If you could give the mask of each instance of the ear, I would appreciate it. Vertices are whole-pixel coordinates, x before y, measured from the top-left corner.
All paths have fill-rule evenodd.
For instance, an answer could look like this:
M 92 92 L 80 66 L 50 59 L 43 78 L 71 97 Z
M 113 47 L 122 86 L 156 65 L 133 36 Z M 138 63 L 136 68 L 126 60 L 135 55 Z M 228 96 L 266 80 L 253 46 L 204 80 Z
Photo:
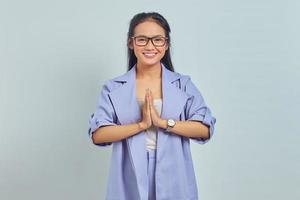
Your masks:
M 132 50 L 133 50 L 133 46 L 132 39 L 128 39 L 127 45 L 129 49 L 130 48 Z
M 166 52 L 169 48 L 169 44 L 167 43 L 165 47 Z

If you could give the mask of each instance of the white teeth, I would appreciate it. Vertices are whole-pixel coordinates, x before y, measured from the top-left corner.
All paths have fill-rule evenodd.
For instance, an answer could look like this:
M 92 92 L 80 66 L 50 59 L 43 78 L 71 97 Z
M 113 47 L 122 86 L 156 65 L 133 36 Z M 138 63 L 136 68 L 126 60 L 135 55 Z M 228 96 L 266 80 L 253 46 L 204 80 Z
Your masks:
M 155 55 L 155 53 L 144 53 L 145 56 L 149 56 L 150 57 Z

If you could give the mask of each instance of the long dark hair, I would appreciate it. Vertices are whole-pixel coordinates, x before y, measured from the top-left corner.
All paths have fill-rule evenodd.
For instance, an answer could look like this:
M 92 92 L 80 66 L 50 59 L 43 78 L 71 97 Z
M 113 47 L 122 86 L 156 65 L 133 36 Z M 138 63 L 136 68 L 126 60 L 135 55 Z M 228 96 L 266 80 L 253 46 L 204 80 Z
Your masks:
M 169 70 L 174 72 L 174 68 L 171 60 L 170 49 L 170 31 L 171 33 L 170 27 L 167 21 L 163 16 L 156 12 L 149 12 L 147 13 L 143 12 L 137 14 L 131 19 L 128 34 L 127 40 L 128 54 L 128 70 L 129 70 L 137 63 L 137 59 L 134 53 L 133 49 L 129 49 L 129 43 L 131 40 L 131 38 L 134 34 L 134 30 L 137 25 L 144 22 L 148 20 L 150 20 L 154 21 L 164 29 L 166 37 L 168 38 L 167 43 L 168 41 L 168 46 L 169 46 L 165 53 L 164 57 L 160 60 Z

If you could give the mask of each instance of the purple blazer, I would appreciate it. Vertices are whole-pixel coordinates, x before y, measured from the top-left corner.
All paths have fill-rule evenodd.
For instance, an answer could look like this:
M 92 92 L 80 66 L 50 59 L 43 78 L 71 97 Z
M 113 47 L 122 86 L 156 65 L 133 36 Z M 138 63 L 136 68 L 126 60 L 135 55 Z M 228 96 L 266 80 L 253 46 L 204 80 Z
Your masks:
M 190 139 L 202 144 L 206 143 L 210 139 L 214 132 L 214 127 L 217 120 L 212 115 L 210 110 L 207 106 L 200 92 L 192 82 L 190 76 L 180 74 L 169 70 L 161 63 L 162 71 L 162 89 L 163 97 L 161 118 L 166 119 L 170 118 L 183 121 L 188 120 L 194 120 L 199 121 L 209 126 L 210 135 L 209 139 L 183 137 L 159 128 L 157 137 L 156 170 L 155 178 L 156 186 L 156 200 L 198 200 L 198 194 L 196 181 L 190 149 Z M 135 135 L 117 142 L 97 144 L 100 146 L 108 146 L 113 144 L 108 183 L 107 187 L 106 200 L 148 200 L 147 154 L 146 145 L 145 132 L 143 131 Z M 130 70 L 122 75 L 107 81 L 104 84 L 97 102 L 96 111 L 91 115 L 90 120 L 89 137 L 99 127 L 107 125 L 122 125 L 134 123 L 141 121 L 142 117 L 141 110 L 136 97 L 136 65 Z

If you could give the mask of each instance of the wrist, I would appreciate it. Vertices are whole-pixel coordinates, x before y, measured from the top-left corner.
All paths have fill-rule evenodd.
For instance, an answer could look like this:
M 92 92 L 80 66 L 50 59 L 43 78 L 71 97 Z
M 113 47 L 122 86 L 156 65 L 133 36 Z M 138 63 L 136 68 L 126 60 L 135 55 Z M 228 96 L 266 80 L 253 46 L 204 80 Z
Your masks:
M 163 119 L 160 121 L 160 128 L 165 129 L 167 129 L 168 125 L 167 124 L 167 120 Z
M 175 125 L 176 125 L 176 121 L 173 119 L 167 119 L 166 122 L 167 120 L 166 124 L 167 123 L 165 131 L 167 132 L 171 132 Z
M 146 124 L 142 122 L 138 122 L 140 123 L 137 123 L 140 131 L 142 131 L 146 129 Z

